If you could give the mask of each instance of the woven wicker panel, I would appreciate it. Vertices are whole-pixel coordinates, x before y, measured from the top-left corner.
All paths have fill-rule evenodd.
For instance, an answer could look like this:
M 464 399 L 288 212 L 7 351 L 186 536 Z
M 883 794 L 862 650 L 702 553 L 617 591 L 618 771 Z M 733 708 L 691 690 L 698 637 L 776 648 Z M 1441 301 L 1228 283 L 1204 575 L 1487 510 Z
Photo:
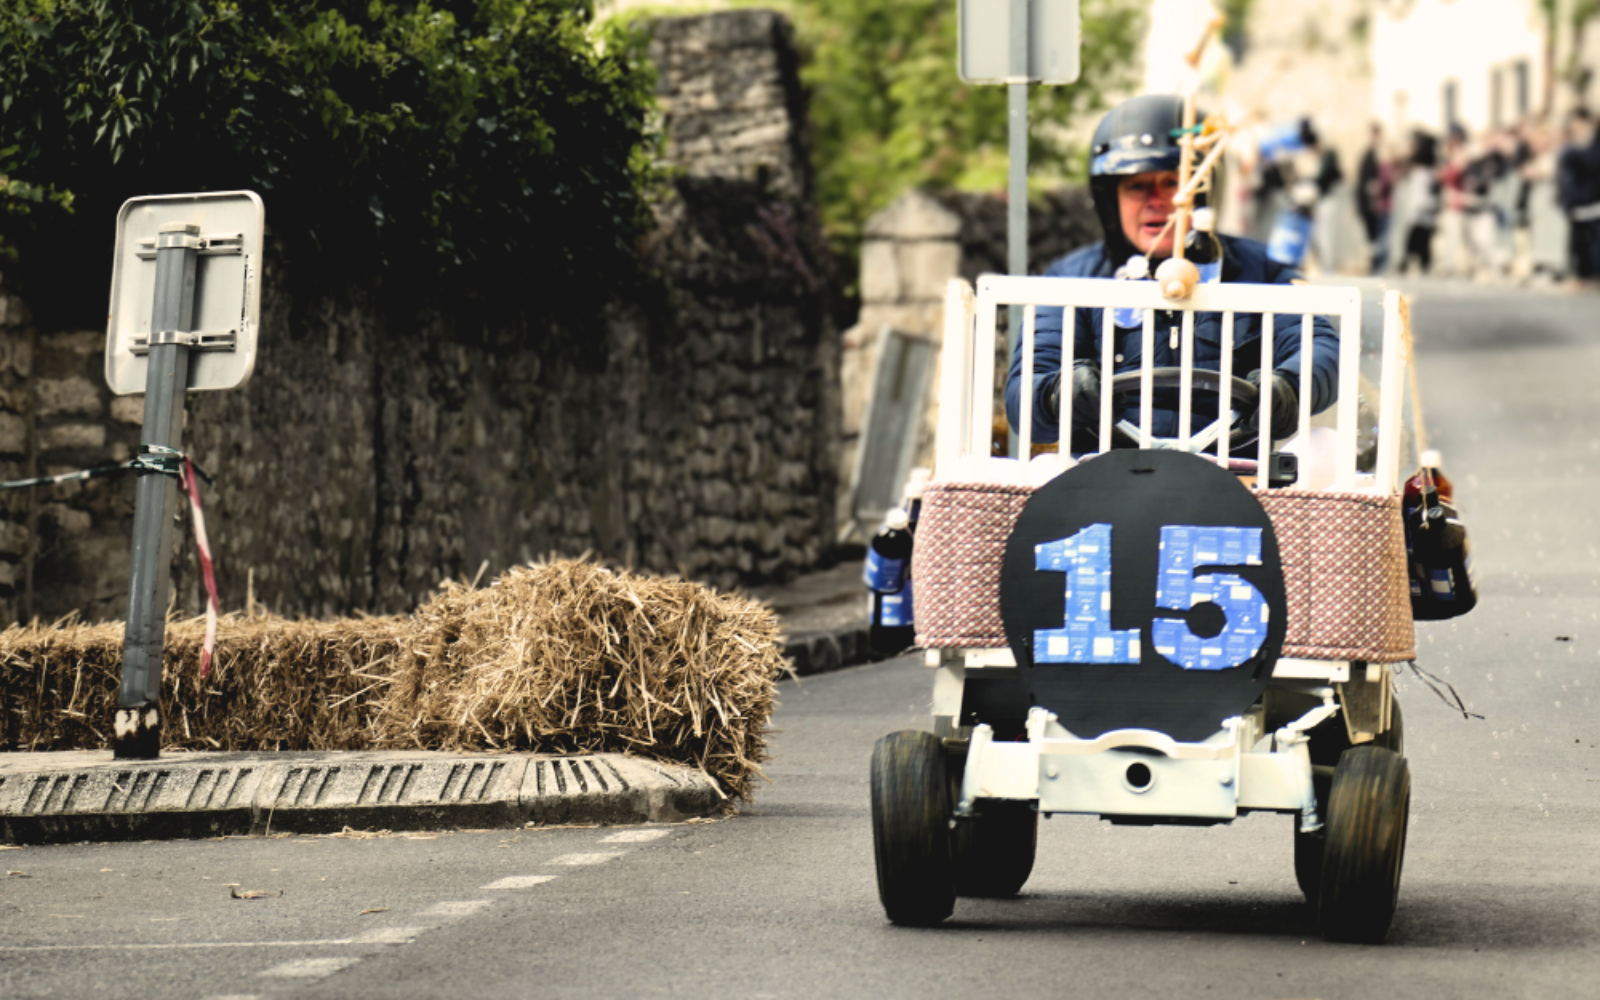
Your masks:
M 915 542 L 912 571 L 915 582 L 915 611 L 919 645 L 931 648 L 993 648 L 1007 645 L 1000 610 L 1000 578 L 1005 542 L 1033 491 L 1032 487 L 958 483 L 932 486 L 925 491 Z
M 1364 494 L 1279 490 L 1258 496 L 1274 524 L 1284 568 L 1288 614 L 1284 656 L 1309 659 L 1399 662 L 1416 657 L 1398 497 L 1383 498 Z M 948 482 L 930 487 L 924 497 L 913 560 L 919 644 L 932 648 L 999 648 L 1007 645 L 999 604 L 1000 569 L 1006 540 L 1032 492 L 1032 487 Z
M 1275 525 L 1287 579 L 1294 573 L 1304 578 L 1302 595 L 1291 590 L 1284 656 L 1310 659 L 1396 662 L 1415 659 L 1415 641 L 1407 580 L 1403 530 L 1399 496 L 1381 497 L 1366 494 L 1292 490 L 1271 491 L 1258 497 Z

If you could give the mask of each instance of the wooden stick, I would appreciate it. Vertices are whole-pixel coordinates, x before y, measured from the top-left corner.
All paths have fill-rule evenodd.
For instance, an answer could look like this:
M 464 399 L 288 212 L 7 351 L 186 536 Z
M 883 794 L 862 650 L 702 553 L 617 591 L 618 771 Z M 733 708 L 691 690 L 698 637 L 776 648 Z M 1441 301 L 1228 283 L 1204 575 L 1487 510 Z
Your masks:
M 1195 93 L 1191 87 L 1184 97 L 1182 124 L 1181 151 L 1179 174 L 1179 194 L 1189 187 L 1193 163 L 1194 145 Z M 1190 207 L 1180 202 L 1175 202 L 1174 259 L 1184 259 L 1184 246 L 1189 220 Z M 1209 40 L 1209 32 L 1202 42 Z
M 1225 19 L 1219 14 L 1213 13 L 1212 18 L 1207 23 L 1197 44 L 1185 57 L 1186 62 L 1192 70 L 1197 70 L 1206 49 L 1216 33 L 1225 24 Z

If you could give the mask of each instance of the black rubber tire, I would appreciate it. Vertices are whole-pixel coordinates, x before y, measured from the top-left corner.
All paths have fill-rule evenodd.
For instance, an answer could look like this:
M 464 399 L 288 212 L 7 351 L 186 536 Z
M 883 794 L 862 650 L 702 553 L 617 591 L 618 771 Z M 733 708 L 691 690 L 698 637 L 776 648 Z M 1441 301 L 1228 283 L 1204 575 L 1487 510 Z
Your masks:
M 1294 857 L 1297 882 L 1308 903 L 1315 907 L 1318 901 L 1324 852 L 1325 829 L 1307 833 L 1300 828 L 1301 819 L 1297 816 L 1295 820 L 1295 836 Z M 1336 715 L 1309 731 L 1312 763 L 1317 765 L 1334 766 L 1351 747 L 1343 718 Z M 1396 699 L 1392 703 L 1391 726 L 1367 745 L 1386 749 L 1398 754 L 1404 754 L 1404 732 L 1403 715 L 1399 703 Z M 1331 778 L 1313 776 L 1319 818 L 1327 824 Z
M 907 729 L 881 738 L 874 747 L 871 764 L 871 806 L 879 896 L 889 921 L 899 925 L 924 926 L 935 924 L 949 917 L 954 909 L 955 883 L 950 824 L 952 813 L 945 751 L 940 740 L 931 733 Z
M 1406 840 L 1410 795 L 1409 767 L 1404 757 L 1385 748 L 1368 744 L 1348 749 L 1341 758 L 1331 782 L 1318 903 L 1319 922 L 1325 937 L 1334 941 L 1383 943 L 1392 922 L 1398 898 Z
M 962 897 L 1005 898 L 1015 896 L 1022 888 L 1030 875 L 1036 856 L 1038 815 L 1031 803 L 1014 801 L 989 801 L 978 803 L 976 816 L 958 821 L 954 832 L 954 858 L 957 895 Z
M 1308 904 L 1315 909 L 1319 895 L 1325 844 L 1325 829 L 1309 832 L 1301 829 L 1302 818 L 1298 814 L 1295 818 L 1294 861 L 1297 882 Z M 1313 784 L 1317 789 L 1319 817 L 1326 821 L 1326 779 L 1313 778 Z

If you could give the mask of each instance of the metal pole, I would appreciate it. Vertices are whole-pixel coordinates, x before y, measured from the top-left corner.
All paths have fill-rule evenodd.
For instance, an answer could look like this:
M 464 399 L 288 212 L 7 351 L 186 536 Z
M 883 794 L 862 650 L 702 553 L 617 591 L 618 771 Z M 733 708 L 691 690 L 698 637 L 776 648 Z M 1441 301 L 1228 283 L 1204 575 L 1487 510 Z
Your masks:
M 159 755 L 161 727 L 159 704 L 163 670 L 164 635 L 177 502 L 176 482 L 168 475 L 142 471 L 138 473 L 124 661 L 113 738 L 114 756 L 123 759 L 153 759 Z M 177 449 L 181 446 L 184 403 L 188 380 L 189 346 L 175 335 L 192 331 L 196 279 L 199 226 L 182 223 L 162 224 L 157 241 L 156 274 L 141 444 Z
M 1009 17 L 1008 146 L 1008 270 L 1012 275 L 1026 276 L 1028 269 L 1028 152 L 1029 0 L 1010 0 Z M 1022 312 L 1021 308 L 1010 308 L 1008 325 L 1006 367 L 1009 372 L 1010 359 L 1015 355 L 1021 330 Z M 1008 432 L 1008 455 L 1018 457 L 1019 441 L 1014 428 Z

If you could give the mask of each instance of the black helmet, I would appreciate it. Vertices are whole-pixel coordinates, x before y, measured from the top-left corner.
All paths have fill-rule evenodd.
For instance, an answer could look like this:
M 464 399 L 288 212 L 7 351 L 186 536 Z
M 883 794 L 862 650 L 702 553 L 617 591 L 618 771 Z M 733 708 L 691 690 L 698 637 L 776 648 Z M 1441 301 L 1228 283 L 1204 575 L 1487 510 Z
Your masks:
M 1107 256 L 1116 267 L 1139 252 L 1123 234 L 1116 188 L 1121 178 L 1147 172 L 1178 170 L 1181 158 L 1180 133 L 1183 117 L 1183 99 L 1176 95 L 1142 95 L 1126 101 L 1109 111 L 1097 127 L 1090 144 L 1089 165 L 1091 195 L 1104 232 Z M 1196 207 L 1205 205 L 1204 194 L 1196 196 Z

